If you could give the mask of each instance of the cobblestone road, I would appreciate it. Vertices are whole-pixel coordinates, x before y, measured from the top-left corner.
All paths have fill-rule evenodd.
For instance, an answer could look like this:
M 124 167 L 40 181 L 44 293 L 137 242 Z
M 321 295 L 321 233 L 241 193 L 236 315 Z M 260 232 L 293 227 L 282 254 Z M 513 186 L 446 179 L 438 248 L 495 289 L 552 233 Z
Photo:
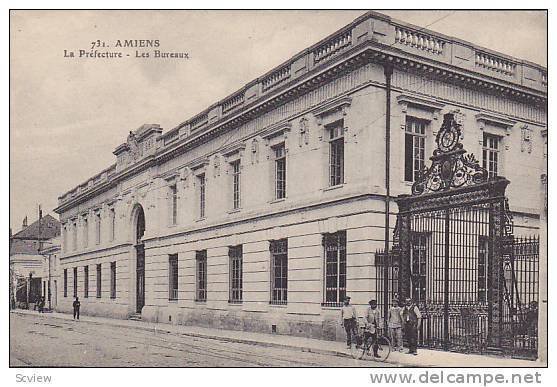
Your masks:
M 56 319 L 38 315 L 24 315 L 10 314 L 10 366 L 67 366 L 104 367 L 109 366 L 132 367 L 140 366 L 155 367 L 309 367 L 359 367 L 388 366 L 385 364 L 327 355 L 304 352 L 297 350 L 246 344 L 213 339 L 201 338 L 166 332 L 156 332 L 133 328 L 110 326 L 93 322 Z

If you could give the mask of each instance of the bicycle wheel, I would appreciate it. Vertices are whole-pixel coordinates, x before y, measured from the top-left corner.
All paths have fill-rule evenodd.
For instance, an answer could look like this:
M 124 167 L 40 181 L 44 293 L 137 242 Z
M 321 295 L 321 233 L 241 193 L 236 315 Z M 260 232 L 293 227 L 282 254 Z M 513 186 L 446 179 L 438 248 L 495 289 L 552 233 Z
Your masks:
M 376 343 L 378 347 L 377 353 L 380 357 L 374 357 L 375 360 L 383 362 L 387 359 L 391 351 L 391 345 L 390 341 L 387 337 L 383 336 L 378 336 Z

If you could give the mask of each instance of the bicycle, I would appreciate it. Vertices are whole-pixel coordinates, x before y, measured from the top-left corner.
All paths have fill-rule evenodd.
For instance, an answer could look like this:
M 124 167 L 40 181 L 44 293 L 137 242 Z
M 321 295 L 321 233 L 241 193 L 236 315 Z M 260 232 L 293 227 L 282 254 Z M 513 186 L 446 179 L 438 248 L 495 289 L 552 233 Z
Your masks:
M 350 349 L 351 355 L 354 359 L 363 359 L 367 357 L 377 361 L 383 362 L 386 361 L 389 356 L 392 349 L 390 340 L 382 334 L 382 328 L 375 328 L 376 333 L 375 337 L 372 335 L 371 328 L 368 324 L 358 321 L 357 333 L 355 343 L 352 344 Z M 373 355 L 373 346 L 377 346 L 377 357 Z

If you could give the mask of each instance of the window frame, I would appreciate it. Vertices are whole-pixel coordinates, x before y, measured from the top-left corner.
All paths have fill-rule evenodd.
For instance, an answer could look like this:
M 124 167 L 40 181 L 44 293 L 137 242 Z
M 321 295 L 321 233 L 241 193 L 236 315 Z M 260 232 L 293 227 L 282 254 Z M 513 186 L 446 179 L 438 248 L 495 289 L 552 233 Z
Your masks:
M 196 286 L 195 301 L 200 302 L 207 302 L 207 250 L 197 250 L 196 253 Z
M 241 208 L 241 162 L 240 158 L 230 162 L 231 173 L 232 179 L 232 209 L 237 210 Z
M 200 174 L 196 175 L 198 186 L 198 211 L 199 219 L 204 219 L 206 216 L 206 176 L 205 172 Z
M 283 142 L 272 147 L 274 158 L 274 199 L 276 200 L 285 199 L 287 194 L 287 167 L 286 150 L 285 143 Z
M 78 269 L 79 268 L 75 267 L 73 269 L 73 296 L 75 299 L 78 295 Z
M 231 304 L 239 304 L 243 302 L 243 248 L 241 244 L 236 246 L 229 246 L 229 298 L 228 302 Z
M 97 265 L 96 263 L 96 298 L 101 298 L 102 296 L 102 263 L 98 263 Z
M 63 297 L 66 298 L 67 298 L 68 280 L 68 271 L 66 267 L 63 272 Z
M 177 301 L 179 297 L 179 279 L 178 258 L 178 254 L 177 253 L 173 254 L 168 254 L 168 268 L 169 282 L 168 280 L 169 288 L 169 301 Z
M 425 159 L 427 144 L 427 135 L 430 122 L 426 119 L 419 118 L 412 116 L 406 116 L 404 139 L 404 181 L 409 182 L 415 182 L 418 178 L 425 165 Z
M 178 191 L 176 182 L 169 185 L 170 206 L 169 207 L 170 212 L 169 221 L 170 226 L 174 226 L 177 225 L 178 215 Z
M 493 178 L 500 175 L 501 149 L 502 141 L 502 137 L 494 134 L 483 131 L 482 152 L 482 164 L 483 168 L 487 170 L 489 179 Z
M 270 295 L 270 299 L 269 303 L 273 305 L 286 305 L 288 300 L 288 242 L 287 237 L 283 239 L 275 240 L 270 241 L 269 249 L 270 251 L 271 282 Z M 279 285 L 277 288 L 277 278 L 279 281 Z M 279 272 L 277 277 L 277 268 Z
M 322 306 L 341 307 L 346 296 L 347 278 L 347 244 L 346 231 L 342 230 L 334 233 L 328 233 L 323 235 L 324 260 L 324 275 L 323 284 L 324 290 Z M 330 268 L 335 268 L 335 272 L 331 274 L 328 273 Z M 329 279 L 334 279 L 335 286 L 331 286 Z M 329 297 L 334 293 L 334 297 Z
M 345 164 L 344 127 L 344 120 L 340 119 L 329 124 L 325 125 L 329 146 L 329 176 L 328 183 L 329 187 L 338 186 L 344 184 L 345 174 Z
M 110 281 L 110 299 L 116 299 L 117 295 L 116 289 L 116 283 L 117 279 L 116 274 L 117 276 L 116 267 L 116 261 L 112 261 L 114 262 L 110 262 L 110 274 L 111 272 Z
M 89 267 L 90 266 L 86 265 L 83 267 L 84 273 L 84 298 L 88 298 L 89 294 Z

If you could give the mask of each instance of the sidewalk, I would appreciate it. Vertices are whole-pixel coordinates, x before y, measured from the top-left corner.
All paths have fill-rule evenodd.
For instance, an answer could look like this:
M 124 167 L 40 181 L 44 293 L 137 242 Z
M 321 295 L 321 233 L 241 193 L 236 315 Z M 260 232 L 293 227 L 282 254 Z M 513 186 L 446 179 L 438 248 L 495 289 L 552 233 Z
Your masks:
M 192 326 L 176 325 L 129 320 L 123 320 L 81 315 L 81 320 L 91 323 L 123 327 L 127 327 L 155 332 L 162 332 L 242 343 L 263 346 L 280 347 L 315 353 L 338 356 L 351 357 L 343 342 L 337 342 L 282 335 L 216 329 Z M 424 349 L 419 349 L 419 356 L 414 356 L 393 351 L 386 362 L 395 365 L 413 367 L 512 367 L 543 367 L 541 363 L 534 361 L 498 357 L 494 356 L 457 353 Z M 72 320 L 72 315 L 55 312 L 40 314 L 34 311 L 22 310 L 16 310 L 10 312 L 23 315 L 33 315 L 57 319 Z

